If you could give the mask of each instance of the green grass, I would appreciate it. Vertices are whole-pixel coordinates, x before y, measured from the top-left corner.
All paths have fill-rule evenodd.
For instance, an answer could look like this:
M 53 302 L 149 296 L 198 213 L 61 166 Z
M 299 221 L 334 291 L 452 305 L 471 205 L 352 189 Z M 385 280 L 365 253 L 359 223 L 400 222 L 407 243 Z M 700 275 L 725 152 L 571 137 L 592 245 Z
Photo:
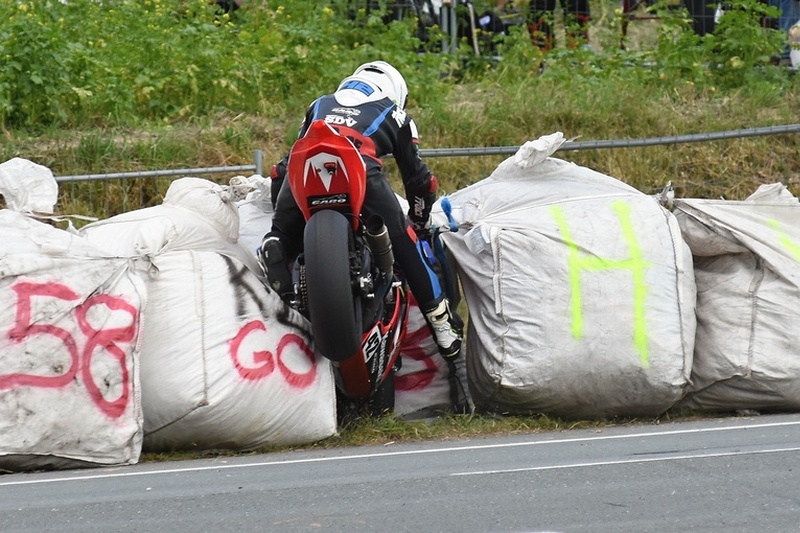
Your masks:
M 800 93 L 794 84 L 787 85 L 782 93 L 756 94 L 732 93 L 722 98 L 688 91 L 678 94 L 654 94 L 646 87 L 621 82 L 594 89 L 574 83 L 566 92 L 560 83 L 540 83 L 535 96 L 523 86 L 494 87 L 485 82 L 461 85 L 453 90 L 453 100 L 431 109 L 411 106 L 410 111 L 420 127 L 422 148 L 514 146 L 557 130 L 580 141 L 653 137 L 733 130 L 742 128 L 799 123 Z M 58 175 L 251 164 L 254 150 L 263 149 L 267 168 L 285 153 L 301 112 L 278 119 L 221 113 L 167 126 L 80 128 L 69 130 L 50 129 L 46 134 L 31 135 L 23 132 L 7 136 L 0 148 L 2 161 L 18 155 L 49 167 Z M 672 182 L 679 197 L 743 199 L 763 183 L 784 182 L 795 195 L 800 195 L 800 136 L 791 134 L 676 145 L 558 152 L 556 156 L 616 177 L 649 194 Z M 104 217 L 159 203 L 170 180 L 139 179 L 123 182 L 63 184 L 57 209 L 61 213 Z M 451 192 L 488 176 L 504 156 L 434 158 L 427 160 L 445 192 Z M 396 186 L 400 184 L 392 164 L 387 167 Z M 224 182 L 231 177 L 221 175 L 212 178 Z
M 630 426 L 705 419 L 719 417 L 736 416 L 731 413 L 720 413 L 714 414 L 675 410 L 654 418 L 642 419 L 589 420 L 563 420 L 542 415 L 520 416 L 482 414 L 448 415 L 422 420 L 406 420 L 391 414 L 380 417 L 369 416 L 351 419 L 340 426 L 338 434 L 318 442 L 295 446 L 265 446 L 246 451 L 222 450 L 180 451 L 142 454 L 141 462 L 151 462 L 238 455 L 245 453 L 270 453 L 300 450 L 314 450 L 344 447 L 377 446 L 389 446 L 394 444 L 425 441 L 461 442 L 494 435 L 532 434 L 573 430 L 579 429 L 601 431 L 612 426 Z
M 601 422 L 590 422 L 578 421 L 566 423 L 543 416 L 535 417 L 490 416 L 486 415 L 449 415 L 427 420 L 405 421 L 391 414 L 380 417 L 369 416 L 353 419 L 341 425 L 338 434 L 318 442 L 300 446 L 266 446 L 252 451 L 256 453 L 264 453 L 302 449 L 321 449 L 350 446 L 385 445 L 404 442 L 411 442 L 427 440 L 446 440 L 455 441 L 494 434 L 532 433 L 599 426 Z M 170 460 L 175 457 L 189 457 L 204 455 L 230 454 L 230 451 L 220 450 L 199 452 L 152 453 L 144 455 L 143 461 Z

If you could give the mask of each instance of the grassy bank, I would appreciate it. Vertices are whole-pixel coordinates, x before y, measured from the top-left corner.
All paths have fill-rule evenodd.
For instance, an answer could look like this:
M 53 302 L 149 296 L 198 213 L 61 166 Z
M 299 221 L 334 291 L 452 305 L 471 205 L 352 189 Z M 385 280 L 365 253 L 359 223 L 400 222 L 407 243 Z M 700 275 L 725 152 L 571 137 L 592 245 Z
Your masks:
M 90 0 L 0 3 L 0 17 L 10 22 L 0 30 L 0 53 L 8 60 L 0 66 L 0 159 L 22 156 L 50 167 L 57 175 L 248 164 L 256 148 L 264 151 L 267 166 L 284 154 L 294 136 L 306 105 L 317 95 L 330 90 L 360 62 L 377 57 L 391 61 L 406 74 L 411 92 L 409 110 L 419 124 L 423 148 L 513 146 L 558 130 L 581 141 L 654 137 L 800 123 L 800 78 L 768 62 L 783 46 L 782 33 L 761 28 L 760 21 L 768 8 L 756 0 L 736 0 L 732 13 L 745 13 L 702 40 L 692 33 L 680 12 L 660 10 L 661 20 L 631 22 L 625 49 L 620 48 L 621 13 L 615 0 L 592 0 L 591 50 L 558 48 L 546 56 L 532 46 L 524 26 L 515 26 L 496 45 L 500 58 L 475 55 L 466 39 L 456 54 L 442 54 L 436 49 L 442 37 L 434 25 L 427 41 L 419 41 L 415 19 L 387 23 L 376 11 L 346 9 L 347 2 L 311 3 L 293 0 L 273 9 L 259 2 L 230 16 L 217 13 L 203 0 L 117 1 L 112 8 Z M 679 196 L 742 199 L 762 183 L 780 181 L 798 192 L 800 135 L 786 135 L 679 145 L 563 152 L 556 155 L 618 178 L 648 193 L 672 180 Z M 63 186 L 58 211 L 103 217 L 159 202 L 170 181 L 149 179 Z M 428 161 L 447 192 L 486 177 L 503 157 L 457 157 Z
M 585 92 L 585 86 L 564 92 L 560 85 L 539 83 L 537 94 L 476 84 L 457 87 L 451 100 L 434 109 L 410 108 L 421 129 L 423 148 L 514 146 L 557 130 L 580 141 L 655 137 L 800 123 L 798 90 L 768 96 L 737 93 L 721 99 L 702 95 L 680 96 L 656 94 L 625 84 L 604 86 L 602 94 Z M 136 128 L 92 128 L 66 131 L 54 130 L 37 136 L 17 135 L 3 142 L 3 161 L 16 155 L 41 163 L 59 175 L 252 164 L 254 150 L 263 149 L 266 166 L 276 162 L 287 149 L 298 120 L 296 114 L 279 119 L 221 113 L 188 123 Z M 679 197 L 743 199 L 763 183 L 784 182 L 796 195 L 800 193 L 800 135 L 791 134 L 673 145 L 558 152 L 556 156 L 616 177 L 649 194 L 672 182 Z M 170 180 L 137 179 L 62 185 L 59 212 L 104 217 L 160 202 Z M 431 158 L 427 161 L 439 178 L 444 191 L 453 191 L 486 177 L 505 156 Z M 223 182 L 230 176 L 212 176 Z M 390 174 L 397 179 L 390 164 Z

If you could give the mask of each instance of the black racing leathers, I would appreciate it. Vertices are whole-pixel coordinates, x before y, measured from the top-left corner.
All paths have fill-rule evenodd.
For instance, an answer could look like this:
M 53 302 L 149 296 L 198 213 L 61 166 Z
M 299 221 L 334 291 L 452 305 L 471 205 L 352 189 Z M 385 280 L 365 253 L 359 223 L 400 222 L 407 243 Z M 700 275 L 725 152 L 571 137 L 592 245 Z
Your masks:
M 410 229 L 403 211 L 384 173 L 381 158 L 391 154 L 396 161 L 410 206 L 409 215 L 415 226 L 422 225 L 427 219 L 436 196 L 437 183 L 427 166 L 419 157 L 416 125 L 408 114 L 388 99 L 364 103 L 357 106 L 341 106 L 332 95 L 326 95 L 319 98 L 309 106 L 298 137 L 302 137 L 313 121 L 323 119 L 341 134 L 349 138 L 362 155 L 367 169 L 367 182 L 365 199 L 362 211 L 364 215 L 378 214 L 384 219 L 393 247 L 395 258 L 404 272 L 409 284 L 423 311 L 430 309 L 442 299 L 442 293 L 438 279 L 418 250 L 416 235 Z M 289 258 L 297 257 L 303 240 L 304 219 L 285 181 L 288 156 L 272 168 L 273 188 L 279 188 L 270 234 L 279 237 Z

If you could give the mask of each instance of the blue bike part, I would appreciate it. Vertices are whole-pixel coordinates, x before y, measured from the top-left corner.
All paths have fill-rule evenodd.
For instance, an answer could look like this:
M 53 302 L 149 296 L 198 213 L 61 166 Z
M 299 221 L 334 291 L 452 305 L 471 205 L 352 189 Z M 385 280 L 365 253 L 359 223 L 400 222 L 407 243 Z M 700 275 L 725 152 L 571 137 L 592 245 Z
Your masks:
M 440 202 L 443 211 L 446 216 L 448 221 L 449 229 L 452 232 L 458 232 L 458 226 L 452 214 L 452 205 L 448 197 L 443 197 Z
M 428 262 L 430 265 L 434 265 L 436 260 L 434 253 L 431 248 L 430 243 L 426 240 L 420 239 L 418 242 L 423 256 Z
M 440 266 L 444 280 L 443 279 L 446 290 L 446 295 L 450 301 L 453 301 L 456 295 L 452 294 L 452 288 L 455 284 L 455 277 L 451 270 L 444 251 L 444 247 L 439 233 L 435 232 L 432 238 L 436 259 Z
M 434 298 L 438 299 L 443 292 L 439 278 L 433 268 L 436 260 L 434 255 L 431 251 L 430 245 L 427 240 L 421 239 L 417 239 L 416 246 L 418 253 L 423 260 L 424 265 L 430 281 Z

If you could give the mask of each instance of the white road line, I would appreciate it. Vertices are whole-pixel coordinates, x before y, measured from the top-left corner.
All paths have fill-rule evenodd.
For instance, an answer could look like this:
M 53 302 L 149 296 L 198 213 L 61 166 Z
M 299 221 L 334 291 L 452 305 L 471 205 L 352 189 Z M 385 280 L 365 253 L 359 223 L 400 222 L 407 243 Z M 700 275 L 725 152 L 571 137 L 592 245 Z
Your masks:
M 449 475 L 454 476 L 490 475 L 499 474 L 542 471 L 615 465 L 683 460 L 729 457 L 735 456 L 754 455 L 795 452 L 800 451 L 800 447 L 787 448 L 760 450 L 725 452 L 702 454 L 704 453 L 663 457 L 642 458 L 611 461 L 604 461 L 530 467 L 512 469 L 496 470 L 457 472 Z
M 795 426 L 800 426 L 800 420 L 796 421 L 704 428 L 673 430 L 614 435 L 596 435 L 585 437 L 492 444 L 485 444 L 402 451 L 357 454 L 334 457 L 324 457 L 287 460 L 230 464 L 217 464 L 200 466 L 141 471 L 121 471 L 94 473 L 64 477 L 25 479 L 4 482 L 0 481 L 0 487 L 34 484 L 142 476 L 148 476 L 194 472 L 275 466 L 312 463 L 356 460 L 363 459 L 483 450 L 528 446 L 575 443 L 594 441 L 647 438 L 676 435 L 698 434 L 725 431 L 749 430 Z M 644 462 L 656 459 L 633 459 L 629 462 Z M 659 458 L 659 460 L 670 460 L 670 458 Z M 112 467 L 116 469 L 124 467 Z

